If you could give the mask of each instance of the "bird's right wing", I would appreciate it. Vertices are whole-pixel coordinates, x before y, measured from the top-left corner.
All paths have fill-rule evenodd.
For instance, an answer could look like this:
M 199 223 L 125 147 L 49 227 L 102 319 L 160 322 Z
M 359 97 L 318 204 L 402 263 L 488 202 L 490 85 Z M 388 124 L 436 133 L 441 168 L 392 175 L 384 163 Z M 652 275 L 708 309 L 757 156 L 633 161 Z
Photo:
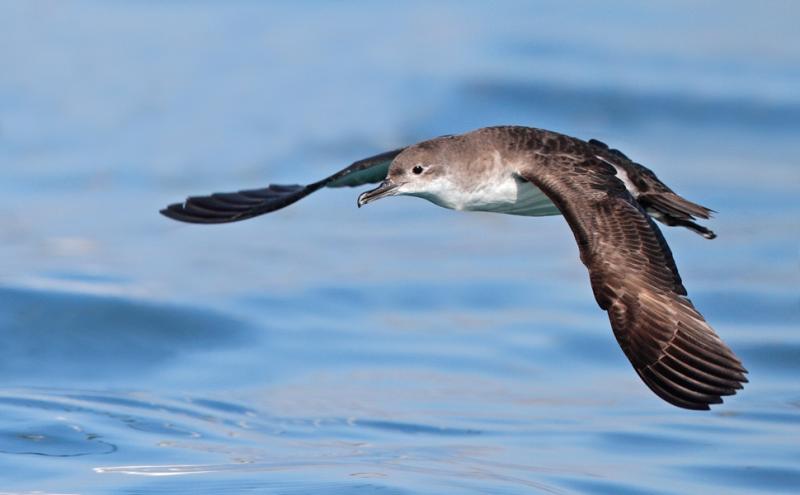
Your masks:
M 660 397 L 677 406 L 690 409 L 708 409 L 709 405 L 722 402 L 721 397 L 734 394 L 747 380 L 741 362 L 722 341 L 688 299 L 669 248 L 657 227 L 616 176 L 613 168 L 595 157 L 558 155 L 540 159 L 523 167 L 518 173 L 543 191 L 562 212 L 573 232 L 579 247 L 581 260 L 588 268 L 592 287 L 598 304 L 607 312 L 618 343 L 643 381 Z
M 233 222 L 247 219 L 283 208 L 324 187 L 351 187 L 382 181 L 386 176 L 391 162 L 405 148 L 400 148 L 357 161 L 333 175 L 309 185 L 270 185 L 264 188 L 189 197 L 182 203 L 171 204 L 159 212 L 165 216 L 182 222 L 208 224 Z

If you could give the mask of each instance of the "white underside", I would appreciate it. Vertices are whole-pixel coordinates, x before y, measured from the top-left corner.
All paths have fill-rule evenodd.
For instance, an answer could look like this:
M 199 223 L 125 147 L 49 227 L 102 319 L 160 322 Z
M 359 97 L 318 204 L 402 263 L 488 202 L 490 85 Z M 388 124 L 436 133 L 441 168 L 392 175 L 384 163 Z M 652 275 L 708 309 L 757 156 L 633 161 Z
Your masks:
M 437 181 L 426 184 L 426 192 L 404 193 L 424 198 L 442 207 L 456 210 L 475 211 L 482 211 L 527 216 L 538 216 L 561 215 L 560 211 L 542 191 L 529 182 L 519 180 L 510 175 L 501 179 L 485 181 L 483 187 L 466 191 L 454 186 L 445 180 Z
M 410 195 L 423 198 L 443 207 L 456 210 L 492 212 L 525 216 L 543 216 L 560 215 L 561 213 L 549 198 L 531 182 L 523 180 L 517 175 L 508 172 L 508 166 L 497 166 L 494 175 L 487 177 L 482 177 L 476 186 L 467 187 L 453 182 L 446 176 L 440 177 L 420 183 L 410 182 L 400 187 L 397 194 Z M 624 169 L 598 155 L 597 158 L 614 167 L 617 177 L 634 197 L 638 197 L 638 191 Z M 500 164 L 501 158 L 498 153 L 495 160 Z
M 504 198 L 498 198 L 494 201 L 490 201 L 469 209 L 475 211 L 484 211 L 526 216 L 541 216 L 560 215 L 561 213 L 548 197 L 539 189 L 529 182 L 517 183 L 514 191 Z

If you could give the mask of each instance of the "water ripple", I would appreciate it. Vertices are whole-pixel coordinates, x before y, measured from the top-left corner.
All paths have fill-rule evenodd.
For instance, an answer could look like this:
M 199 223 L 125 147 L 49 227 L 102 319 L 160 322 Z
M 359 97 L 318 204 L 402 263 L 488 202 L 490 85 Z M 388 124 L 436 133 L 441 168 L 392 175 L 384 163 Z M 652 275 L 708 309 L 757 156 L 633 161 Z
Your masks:
M 800 487 L 800 468 L 782 468 L 757 465 L 742 465 L 738 466 L 720 465 L 686 466 L 685 470 L 698 478 L 712 481 L 721 487 L 727 487 L 724 489 L 720 488 L 721 492 L 728 488 L 738 491 L 742 489 L 746 491 L 751 490 L 760 492 L 781 493 L 796 493 Z
M 0 352 L 0 374 L 7 384 L 21 382 L 29 385 L 39 381 L 43 384 L 79 379 L 89 382 L 103 382 L 111 379 L 136 381 L 144 373 L 168 364 L 179 355 L 213 346 L 231 346 L 244 341 L 247 325 L 230 317 L 197 308 L 163 305 L 150 302 L 85 294 L 31 290 L 0 286 L 0 338 L 4 342 Z
M 463 86 L 463 99 L 480 101 L 495 106 L 512 105 L 516 108 L 529 108 L 531 116 L 539 113 L 554 114 L 579 120 L 583 119 L 607 122 L 612 118 L 613 124 L 628 127 L 659 121 L 678 123 L 691 122 L 695 125 L 710 124 L 721 126 L 735 126 L 762 130 L 766 128 L 782 133 L 800 128 L 800 104 L 728 97 L 714 97 L 675 93 L 650 93 L 645 90 L 638 92 L 613 88 L 585 86 L 558 85 L 548 82 L 497 80 L 488 79 L 470 82 Z
M 97 435 L 86 431 L 81 425 L 63 422 L 45 424 L 33 423 L 26 423 L 22 428 L 0 428 L 0 452 L 10 454 L 26 454 L 56 457 L 67 457 L 110 454 L 117 451 L 117 446 L 104 440 Z

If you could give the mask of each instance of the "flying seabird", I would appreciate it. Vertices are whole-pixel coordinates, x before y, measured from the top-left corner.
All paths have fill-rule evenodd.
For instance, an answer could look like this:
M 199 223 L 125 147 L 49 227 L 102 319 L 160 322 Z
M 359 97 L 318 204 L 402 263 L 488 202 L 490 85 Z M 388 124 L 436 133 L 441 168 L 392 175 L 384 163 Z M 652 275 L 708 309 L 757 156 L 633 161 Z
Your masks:
M 651 170 L 629 159 L 625 154 L 594 139 L 587 141 L 546 130 L 517 126 L 485 127 L 465 134 L 443 136 L 356 161 L 341 171 L 310 185 L 270 185 L 264 188 L 192 197 L 161 210 L 162 215 L 184 222 L 208 224 L 240 221 L 283 208 L 324 187 L 353 187 L 375 182 L 381 185 L 358 196 L 358 207 L 384 197 L 399 195 L 417 196 L 453 210 L 484 211 L 528 216 L 563 215 L 573 232 L 597 302 L 608 314 L 615 337 L 641 379 L 657 395 L 674 406 L 705 411 L 744 386 L 747 370 L 690 302 L 667 243 L 653 219 L 670 226 L 683 226 L 711 240 L 716 234 L 695 222 L 696 218 L 708 219 L 713 211 L 683 198 L 661 182 Z

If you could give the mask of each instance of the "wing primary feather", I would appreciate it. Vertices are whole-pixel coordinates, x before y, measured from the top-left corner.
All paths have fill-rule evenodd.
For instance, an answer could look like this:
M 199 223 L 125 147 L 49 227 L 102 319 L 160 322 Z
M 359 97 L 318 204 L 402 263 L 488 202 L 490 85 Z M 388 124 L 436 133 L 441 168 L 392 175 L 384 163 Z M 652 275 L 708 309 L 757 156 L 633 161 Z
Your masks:
M 665 368 L 658 362 L 648 368 L 649 374 L 665 389 L 670 391 L 673 396 L 679 397 L 691 402 L 706 404 L 714 404 L 723 403 L 719 394 L 714 394 L 704 393 L 685 386 L 672 378 L 664 374 Z
M 579 153 L 554 155 L 532 153 L 517 173 L 543 191 L 563 214 L 575 236 L 582 260 L 588 269 L 593 290 L 599 305 L 608 312 L 613 331 L 622 349 L 641 378 L 650 389 L 667 402 L 686 409 L 704 410 L 723 401 L 721 397 L 735 394 L 747 381 L 744 368 L 734 354 L 714 332 L 688 299 L 669 247 L 660 232 L 643 207 L 604 161 L 594 156 L 598 149 L 608 149 L 595 141 L 592 148 L 584 156 Z M 647 182 L 663 188 L 663 209 L 674 208 L 676 215 L 707 217 L 711 211 L 677 197 L 648 170 Z
M 674 366 L 674 362 L 670 362 L 671 357 L 663 358 L 653 366 L 667 379 L 683 387 L 700 393 L 720 396 L 733 394 L 738 388 L 717 385 L 706 381 L 701 381 L 700 377 L 682 373 L 677 369 L 681 366 Z
M 647 386 L 660 397 L 666 401 L 678 407 L 694 410 L 710 410 L 710 404 L 705 402 L 700 402 L 676 395 L 674 391 L 667 389 L 650 369 L 637 370 L 637 372 Z
M 263 188 L 243 190 L 236 192 L 219 192 L 204 196 L 189 197 L 185 202 L 172 204 L 160 211 L 165 217 L 184 222 L 205 224 L 228 223 L 247 219 L 283 208 L 324 187 L 356 186 L 372 182 L 379 182 L 385 178 L 390 163 L 404 148 L 386 152 L 354 162 L 344 169 L 324 179 L 308 185 L 287 185 L 273 184 Z

